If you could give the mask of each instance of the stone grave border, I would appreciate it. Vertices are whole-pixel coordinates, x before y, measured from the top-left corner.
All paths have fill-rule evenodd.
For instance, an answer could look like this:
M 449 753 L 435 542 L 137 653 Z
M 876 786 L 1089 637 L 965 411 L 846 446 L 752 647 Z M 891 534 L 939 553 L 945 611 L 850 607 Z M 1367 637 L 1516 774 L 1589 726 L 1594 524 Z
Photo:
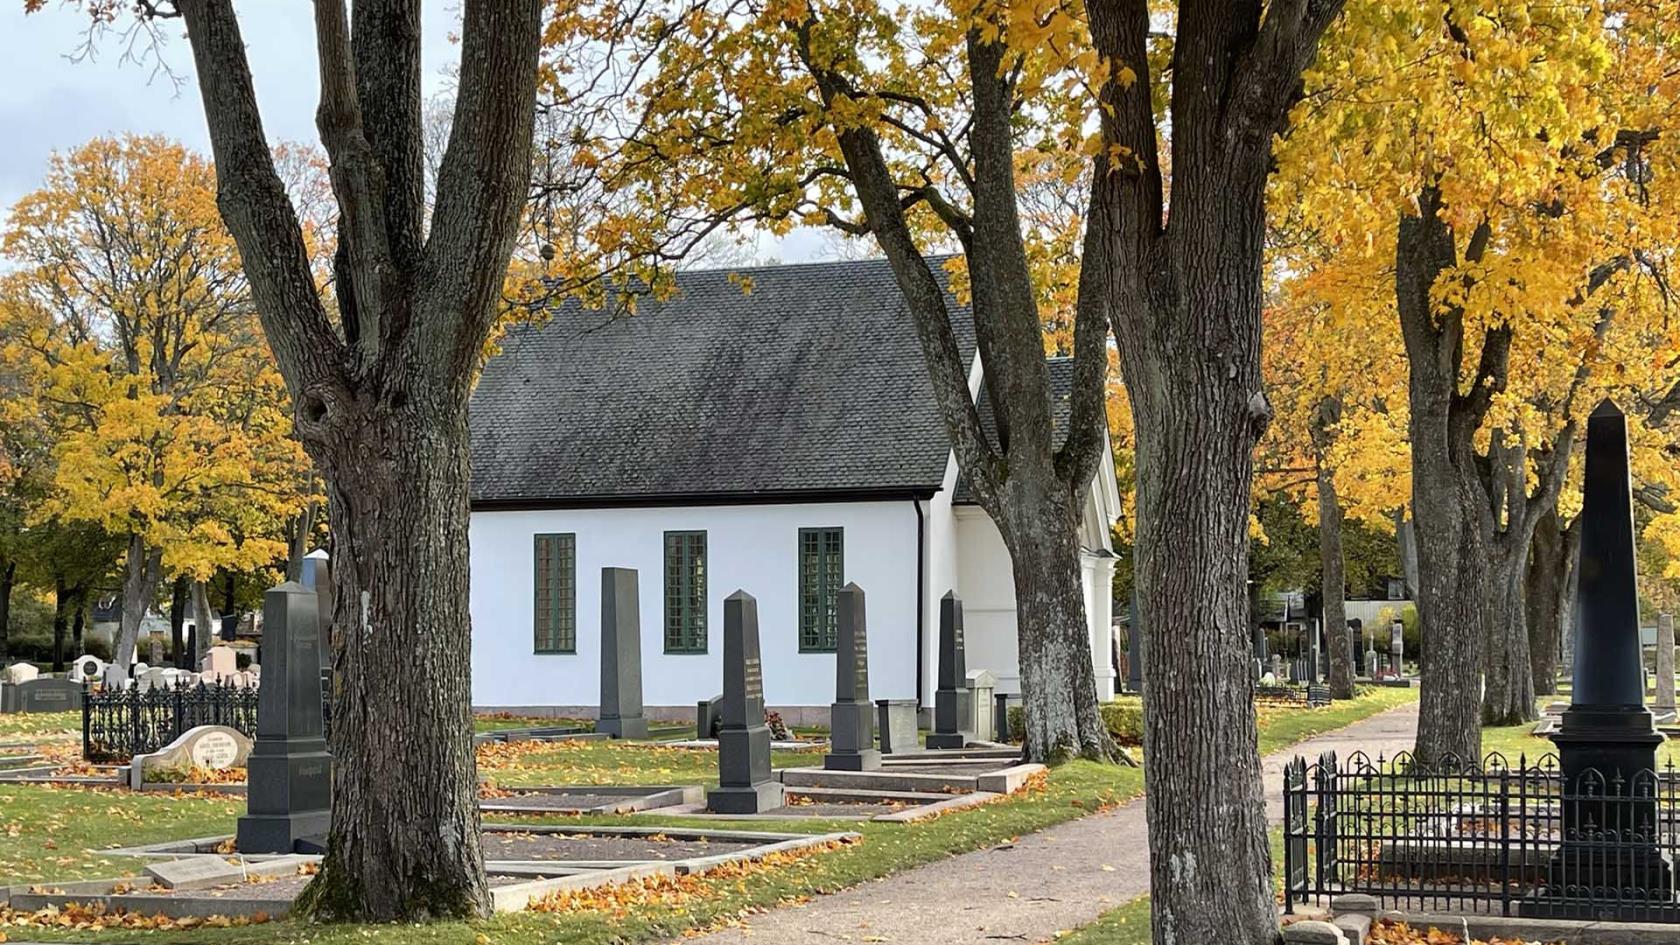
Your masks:
M 480 810 L 486 813 L 559 814 L 589 814 L 612 815 L 636 813 L 703 801 L 703 788 L 697 785 L 581 785 L 497 785 L 498 789 L 527 794 L 583 794 L 622 798 L 618 801 L 586 807 L 569 808 L 519 804 L 519 797 L 480 799 Z
M 650 877 L 691 875 L 732 863 L 757 861 L 771 855 L 861 839 L 857 833 L 795 834 L 774 832 L 661 827 L 602 827 L 484 823 L 485 832 L 633 837 L 663 836 L 674 840 L 715 841 L 756 844 L 737 851 L 670 861 L 625 861 L 623 866 L 605 868 L 571 865 L 609 861 L 487 861 L 486 872 L 492 876 L 534 878 L 491 888 L 495 912 L 516 912 L 553 893 L 602 887 Z M 235 892 L 221 896 L 119 894 L 118 889 L 151 885 L 146 875 L 61 883 L 37 883 L 0 888 L 0 905 L 27 912 L 75 903 L 117 911 L 172 917 L 249 916 L 260 912 L 283 917 L 291 904 L 272 899 L 240 898 Z M 232 834 L 100 851 L 103 855 L 162 860 L 177 860 L 208 856 L 226 860 L 214 849 L 232 839 Z M 320 856 L 283 854 L 245 856 L 246 869 L 284 864 L 287 873 L 301 864 L 319 862 Z

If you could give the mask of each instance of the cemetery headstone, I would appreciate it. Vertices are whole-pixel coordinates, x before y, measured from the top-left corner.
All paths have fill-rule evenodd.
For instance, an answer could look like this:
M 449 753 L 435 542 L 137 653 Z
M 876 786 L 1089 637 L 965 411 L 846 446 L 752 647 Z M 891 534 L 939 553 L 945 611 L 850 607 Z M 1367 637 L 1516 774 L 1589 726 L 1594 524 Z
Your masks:
M 69 677 L 73 682 L 92 682 L 100 680 L 106 663 L 95 655 L 85 654 L 74 661 L 70 666 Z
M 1264 661 L 1268 658 L 1266 637 L 1263 629 L 1257 626 L 1252 629 L 1252 635 L 1253 657 L 1258 660 Z
M 1366 678 L 1376 678 L 1378 667 L 1378 655 L 1375 649 L 1366 649 L 1364 662 Z
M 1318 622 L 1315 618 L 1310 634 L 1309 654 L 1306 669 L 1306 678 L 1309 683 L 1319 682 L 1320 677 L 1321 652 L 1320 643 L 1320 634 L 1318 630 Z
M 836 596 L 837 641 L 836 654 L 836 698 L 831 707 L 831 748 L 824 760 L 824 769 L 854 771 L 873 770 L 881 767 L 881 753 L 874 746 L 873 708 L 869 700 L 867 640 L 864 591 L 854 583 L 848 583 Z
M 318 621 L 321 628 L 320 639 L 320 665 L 323 670 L 331 669 L 332 649 L 333 588 L 329 554 L 323 549 L 317 549 L 305 555 L 300 572 L 302 583 L 315 592 L 318 611 Z
M 648 734 L 648 722 L 644 715 L 640 650 L 638 571 L 627 568 L 602 568 L 601 613 L 602 617 L 600 699 L 599 717 L 596 730 L 620 739 L 645 739 Z
M 1664 742 L 1644 701 L 1629 450 L 1625 416 L 1607 399 L 1596 408 L 1587 420 L 1577 595 L 1574 616 L 1576 653 L 1571 703 L 1552 739 L 1558 747 L 1564 794 L 1559 845 L 1552 858 L 1542 896 L 1568 897 L 1558 903 L 1567 915 L 1578 888 L 1606 888 L 1622 892 L 1621 905 L 1632 896 L 1673 903 L 1673 866 L 1654 829 L 1604 829 L 1607 824 L 1662 824 L 1657 805 L 1656 747 Z
M 995 727 L 992 712 L 997 680 L 995 674 L 983 669 L 971 670 L 967 675 L 966 686 L 970 713 L 968 730 L 977 738 L 982 738 L 990 735 Z
M 152 666 L 161 666 L 164 661 L 164 650 L 162 641 L 154 637 L 148 643 L 148 657 L 149 661 Z
M 238 672 L 236 652 L 230 647 L 218 645 L 210 648 L 201 660 L 199 670 L 201 674 L 215 681 L 220 681 Z M 265 626 L 265 645 L 267 640 Z
M 83 686 L 61 677 L 42 676 L 17 684 L 0 687 L 0 711 L 11 713 L 61 712 L 80 709 L 83 697 Z
M 1663 613 L 1658 616 L 1657 624 L 1655 690 L 1655 709 L 1658 713 L 1673 716 L 1676 712 L 1674 622 L 1672 614 Z
M 876 700 L 880 750 L 882 754 L 907 753 L 919 750 L 917 717 L 919 707 L 916 700 L 884 700 Z
M 719 735 L 719 786 L 707 793 L 707 807 L 712 813 L 751 814 L 784 807 L 784 786 L 772 777 L 770 761 L 771 735 L 765 723 L 762 668 L 756 599 L 740 589 L 724 600 L 724 687 L 726 698 Z
M 6 667 L 0 675 L 4 682 L 10 685 L 17 685 L 39 678 L 39 668 L 30 663 L 20 662 Z
M 1273 653 L 1271 657 L 1271 675 L 1278 679 L 1284 679 L 1284 660 L 1281 654 Z
M 138 755 L 131 760 L 129 774 L 130 787 L 137 790 L 144 786 L 147 771 L 185 771 L 195 768 L 212 771 L 220 771 L 246 764 L 253 748 L 253 741 L 236 729 L 220 725 L 202 725 L 190 729 L 156 752 Z
M 303 840 L 319 846 L 330 825 L 331 763 L 324 740 L 319 658 L 319 613 L 314 593 L 296 582 L 289 582 L 267 591 L 264 598 L 264 662 L 269 680 L 259 689 L 257 735 L 248 763 L 248 813 L 238 821 L 237 848 L 242 853 L 293 853 Z
M 128 688 L 130 681 L 128 671 L 119 664 L 113 663 L 105 666 L 102 672 L 101 681 L 105 688 L 115 690 L 122 690 Z
M 1403 675 L 1404 661 L 1404 625 L 1402 621 L 1396 620 L 1391 623 L 1391 640 L 1390 644 L 1392 667 L 1396 676 Z
M 995 720 L 996 741 L 1000 743 L 1009 743 L 1012 738 L 1012 732 L 1009 725 L 1008 710 L 1009 696 L 1005 693 L 996 693 L 995 698 L 994 720 Z
M 720 694 L 709 699 L 699 700 L 697 704 L 696 725 L 696 739 L 712 739 L 716 737 L 721 723 L 721 718 L 725 696 Z
M 940 610 L 938 684 L 935 696 L 934 731 L 927 736 L 926 748 L 931 749 L 960 749 L 967 746 L 968 736 L 961 728 L 961 702 L 966 693 L 963 689 L 967 676 L 963 630 L 963 610 L 961 600 L 952 590 L 942 597 Z
M 157 687 L 167 685 L 168 681 L 165 669 L 158 667 L 152 667 L 137 675 L 135 683 L 142 693 Z

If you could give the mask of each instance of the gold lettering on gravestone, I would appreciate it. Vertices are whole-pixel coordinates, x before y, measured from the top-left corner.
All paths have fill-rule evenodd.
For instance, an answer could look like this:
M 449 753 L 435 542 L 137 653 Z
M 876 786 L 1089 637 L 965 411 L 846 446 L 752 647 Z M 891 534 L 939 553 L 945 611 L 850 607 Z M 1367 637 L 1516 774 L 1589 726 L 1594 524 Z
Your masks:
M 69 694 L 62 690 L 52 689 L 48 689 L 35 692 L 31 695 L 35 702 L 66 702 Z
M 762 695 L 762 671 L 761 658 L 753 657 L 744 660 L 744 687 L 745 693 L 749 698 L 755 695 Z

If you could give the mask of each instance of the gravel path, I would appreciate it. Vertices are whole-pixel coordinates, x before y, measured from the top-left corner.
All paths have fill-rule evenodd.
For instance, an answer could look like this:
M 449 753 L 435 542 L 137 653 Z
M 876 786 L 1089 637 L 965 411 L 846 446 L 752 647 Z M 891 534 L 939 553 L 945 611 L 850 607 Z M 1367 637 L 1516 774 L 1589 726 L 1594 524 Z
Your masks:
M 1147 892 L 1149 879 L 1145 805 L 1141 797 L 1112 811 L 1079 819 L 1022 838 L 1014 845 L 959 855 L 793 907 L 782 908 L 752 918 L 747 926 L 682 941 L 710 945 L 833 945 L 837 943 L 883 943 L 887 945 L 970 945 L 982 942 L 1043 942 L 1059 931 L 1087 924 L 1104 912 Z M 1275 824 L 1281 817 L 1282 767 L 1292 757 L 1334 750 L 1342 757 L 1356 748 L 1389 754 L 1412 746 L 1418 707 L 1413 702 L 1263 758 L 1268 817 Z

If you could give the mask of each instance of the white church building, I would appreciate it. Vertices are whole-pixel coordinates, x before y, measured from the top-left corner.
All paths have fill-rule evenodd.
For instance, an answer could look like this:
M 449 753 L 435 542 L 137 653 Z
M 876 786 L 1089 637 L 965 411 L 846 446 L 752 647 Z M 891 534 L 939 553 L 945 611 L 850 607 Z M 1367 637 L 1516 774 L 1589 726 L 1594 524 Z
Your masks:
M 472 401 L 471 587 L 473 699 L 479 709 L 591 715 L 599 701 L 601 567 L 638 570 L 644 700 L 651 716 L 691 720 L 695 702 L 721 692 L 722 600 L 739 588 L 758 598 L 766 703 L 801 717 L 832 702 L 835 684 L 833 594 L 848 581 L 866 590 L 871 697 L 931 701 L 936 682 L 939 598 L 953 588 L 965 604 L 967 665 L 996 673 L 1000 692 L 1019 692 L 1014 593 L 1010 560 L 996 527 L 961 483 L 905 303 L 884 260 L 682 273 L 668 300 L 643 298 L 632 316 L 568 305 L 543 322 L 512 327 L 485 369 Z M 1114 692 L 1109 623 L 1113 564 L 1109 535 L 1120 509 L 1114 468 L 1103 462 L 1091 490 L 1080 533 L 1091 650 L 1101 696 Z M 970 313 L 948 297 L 975 395 L 981 380 Z M 1072 362 L 1050 361 L 1057 419 L 1065 416 Z

